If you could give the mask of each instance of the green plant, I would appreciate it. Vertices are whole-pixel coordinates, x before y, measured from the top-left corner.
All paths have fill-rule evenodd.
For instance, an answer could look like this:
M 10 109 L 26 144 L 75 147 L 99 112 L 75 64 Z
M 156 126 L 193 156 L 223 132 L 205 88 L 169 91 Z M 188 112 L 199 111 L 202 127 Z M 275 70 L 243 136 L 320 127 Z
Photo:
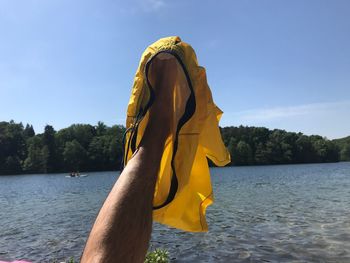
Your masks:
M 145 261 L 145 263 L 169 263 L 169 252 L 165 249 L 156 249 L 153 251 L 149 251 L 146 256 Z M 71 257 L 67 260 L 62 262 L 67 263 L 75 263 L 75 261 L 73 257 Z M 54 263 L 58 263 L 60 262 L 56 259 L 55 259 L 51 262 Z
M 163 249 L 156 249 L 153 251 L 148 252 L 145 259 L 145 263 L 168 263 L 169 261 L 169 253 L 167 250 Z
M 73 257 L 70 257 L 68 260 L 64 261 L 59 261 L 56 259 L 55 259 L 50 263 L 75 263 L 75 261 Z

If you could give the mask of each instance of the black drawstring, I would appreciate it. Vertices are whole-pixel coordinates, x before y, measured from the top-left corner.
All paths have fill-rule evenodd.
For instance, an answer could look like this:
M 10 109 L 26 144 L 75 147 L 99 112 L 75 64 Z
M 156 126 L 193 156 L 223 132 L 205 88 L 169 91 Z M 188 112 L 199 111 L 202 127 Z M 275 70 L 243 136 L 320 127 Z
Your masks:
M 123 134 L 122 141 L 122 158 L 120 164 L 120 172 L 122 172 L 125 166 L 126 158 L 128 154 L 128 149 L 126 152 L 125 149 L 125 144 L 126 136 L 128 132 L 133 129 L 132 125 L 131 127 L 127 128 Z M 129 147 L 128 148 L 129 150 Z
M 143 118 L 143 109 L 141 108 L 133 123 L 124 133 L 122 139 L 122 146 L 123 144 L 122 154 L 123 158 L 121 162 L 120 169 L 120 171 L 121 173 L 126 165 L 129 152 L 130 148 L 131 148 L 133 154 L 135 150 L 135 145 L 131 145 L 132 143 L 136 144 L 137 135 L 138 129 L 138 127 L 140 123 Z M 129 132 L 131 131 L 130 137 L 129 137 L 127 149 L 125 151 L 125 142 L 127 133 Z

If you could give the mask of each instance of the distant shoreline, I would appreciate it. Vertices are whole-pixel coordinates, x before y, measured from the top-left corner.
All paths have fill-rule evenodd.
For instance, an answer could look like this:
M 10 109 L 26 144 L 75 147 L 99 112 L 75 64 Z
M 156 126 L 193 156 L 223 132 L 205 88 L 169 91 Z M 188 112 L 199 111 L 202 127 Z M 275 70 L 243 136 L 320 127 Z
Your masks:
M 46 125 L 43 133 L 36 134 L 31 124 L 11 122 L 0 122 L 0 175 L 25 174 L 68 173 L 78 171 L 82 172 L 91 171 L 116 171 L 120 169 L 123 158 L 123 136 L 126 129 L 121 124 L 110 127 L 99 121 L 96 125 L 84 124 L 75 124 L 57 131 L 50 125 Z M 220 128 L 223 141 L 231 156 L 231 166 L 294 164 L 319 163 L 327 163 L 343 161 L 350 161 L 350 137 L 332 140 L 316 135 L 307 136 L 301 133 L 289 132 L 277 129 L 272 130 L 262 127 L 233 126 Z M 208 165 L 213 166 L 210 160 Z
M 315 163 L 304 163 L 284 164 L 275 164 L 255 165 L 229 165 L 221 167 L 219 166 L 211 166 L 210 168 L 220 169 L 231 168 L 261 167 L 278 166 L 288 166 L 309 165 L 329 164 L 350 163 L 350 161 L 341 161 L 337 162 L 333 162 Z M 61 176 L 63 175 L 67 175 L 70 173 L 68 172 L 54 172 L 50 173 L 36 173 L 16 174 L 10 174 L 4 175 L 6 174 L 0 174 L 0 177 L 4 176 L 15 176 L 44 175 L 54 175 L 56 174 Z M 87 174 L 102 173 L 118 173 L 121 171 L 119 170 L 105 170 L 101 171 L 81 171 L 81 173 Z

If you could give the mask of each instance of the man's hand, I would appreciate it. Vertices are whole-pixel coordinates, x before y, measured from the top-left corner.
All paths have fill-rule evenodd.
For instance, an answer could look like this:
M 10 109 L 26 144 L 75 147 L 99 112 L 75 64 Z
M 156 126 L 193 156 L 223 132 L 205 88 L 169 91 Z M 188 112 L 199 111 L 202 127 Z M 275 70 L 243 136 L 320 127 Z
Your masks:
M 172 128 L 173 121 L 174 101 L 174 88 L 176 84 L 177 77 L 178 71 L 178 67 L 176 58 L 172 55 L 167 53 L 161 53 L 154 58 L 151 63 L 149 71 L 147 76 L 155 93 L 155 99 L 150 109 L 149 122 L 149 126 L 157 125 L 156 130 L 166 130 L 167 135 L 169 134 Z

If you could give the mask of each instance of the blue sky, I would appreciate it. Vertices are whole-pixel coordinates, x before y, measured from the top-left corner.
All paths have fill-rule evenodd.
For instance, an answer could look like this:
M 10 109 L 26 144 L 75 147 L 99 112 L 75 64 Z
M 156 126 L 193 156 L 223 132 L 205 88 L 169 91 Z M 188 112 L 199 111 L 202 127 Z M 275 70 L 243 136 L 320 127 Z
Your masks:
M 74 123 L 86 123 L 95 124 L 100 120 L 109 125 L 124 123 L 126 109 L 133 79 L 142 51 L 151 43 L 162 37 L 178 35 L 195 48 L 200 64 L 207 68 L 208 79 L 216 104 L 225 112 L 220 125 L 250 125 L 284 129 L 334 138 L 350 135 L 350 1 L 344 0 L 294 0 L 286 1 L 274 0 L 239 1 L 143 0 L 115 1 L 79 0 L 0 0 L 0 120 L 32 123 L 37 132 L 42 132 L 45 124 L 50 124 L 59 129 Z

